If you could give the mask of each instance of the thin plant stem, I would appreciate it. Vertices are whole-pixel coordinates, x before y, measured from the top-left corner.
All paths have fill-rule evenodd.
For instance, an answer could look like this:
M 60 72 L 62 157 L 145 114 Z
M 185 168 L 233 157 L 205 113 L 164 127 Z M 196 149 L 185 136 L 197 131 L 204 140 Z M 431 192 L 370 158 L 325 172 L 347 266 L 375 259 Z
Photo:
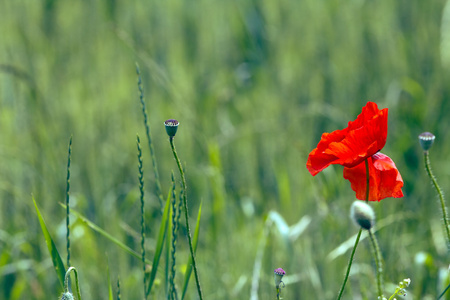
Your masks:
M 341 299 L 343 293 L 345 288 L 346 283 L 347 283 L 351 268 L 353 261 L 354 255 L 362 233 L 362 228 L 360 228 L 359 232 L 358 232 L 352 252 L 349 260 L 347 269 L 342 286 L 341 287 L 337 300 Z M 370 181 L 369 170 L 368 161 L 367 157 L 365 161 L 366 173 L 366 202 L 370 201 L 369 200 L 369 193 Z
M 437 300 L 441 299 L 448 290 L 450 287 L 450 283 L 445 289 L 439 296 L 437 299 Z
M 172 191 L 172 244 L 171 255 L 172 261 L 171 268 L 170 272 L 171 272 L 169 280 L 170 284 L 170 289 L 168 295 L 168 299 L 173 299 L 178 300 L 178 296 L 177 291 L 175 284 L 175 277 L 176 269 L 175 271 L 176 261 L 176 254 L 177 232 L 177 221 L 178 217 L 177 210 L 177 205 L 175 189 L 175 181 L 173 171 L 171 175 L 172 177 L 172 182 L 173 186 Z
M 368 157 L 365 161 L 366 177 L 366 194 L 365 201 L 368 202 L 369 200 L 369 195 L 370 179 L 369 172 Z
M 344 276 L 344 281 L 341 288 L 338 296 L 337 299 L 341 299 L 346 284 L 348 279 L 353 261 L 354 255 L 361 236 L 362 230 L 362 228 L 361 227 L 357 235 L 354 247 L 353 248 L 349 261 L 348 266 L 345 277 Z
M 78 274 L 76 269 L 75 267 L 71 267 L 66 271 L 64 285 L 65 292 L 69 292 L 69 284 L 70 272 L 73 271 L 74 271 L 75 275 L 75 279 L 77 296 L 77 300 L 81 300 L 81 295 L 78 278 Z
M 280 300 L 281 299 L 280 292 L 281 291 L 280 288 L 281 287 L 277 287 L 277 300 Z
M 374 253 L 374 255 L 377 271 L 377 285 L 378 295 L 382 300 L 383 296 L 383 281 L 382 276 L 383 272 L 382 261 L 381 255 L 378 243 L 371 229 L 368 230 Z
M 144 204 L 144 183 L 143 178 L 144 174 L 143 172 L 142 153 L 139 136 L 137 136 L 138 161 L 139 177 L 139 183 L 140 197 L 141 209 L 140 214 L 141 212 L 141 253 L 143 268 L 143 274 L 144 296 L 146 300 L 146 285 L 147 287 L 145 270 L 146 269 L 145 254 L 145 227 Z
M 120 283 L 120 278 L 118 278 L 117 281 L 117 300 L 120 300 L 121 298 Z
M 188 217 L 187 192 L 187 188 L 186 183 L 184 172 L 177 154 L 173 141 L 172 135 L 169 139 L 172 151 L 178 167 L 182 181 L 183 189 L 183 202 L 184 208 L 187 233 L 189 245 L 193 266 L 196 281 L 197 289 L 200 300 L 204 299 L 203 298 L 198 273 L 196 264 L 195 255 L 193 248 L 191 234 Z
M 144 122 L 148 144 L 150 151 L 155 180 L 155 184 L 156 192 L 160 205 L 160 211 L 162 215 L 163 209 L 163 197 L 162 192 L 157 165 L 154 148 L 153 146 L 148 118 L 146 107 L 144 99 L 144 91 L 143 89 L 139 66 L 136 63 L 136 72 L 138 76 L 138 87 L 140 94 L 139 98 L 141 103 L 142 111 L 144 118 Z
M 72 135 L 70 138 L 68 149 L 68 159 L 67 170 L 66 191 L 66 232 L 67 246 L 66 244 L 67 252 L 67 267 L 70 267 L 70 228 L 69 230 L 70 221 L 69 214 L 70 216 L 69 201 L 70 181 L 70 167 L 71 161 L 72 141 Z
M 448 221 L 448 216 L 443 192 L 438 184 L 436 179 L 432 172 L 431 167 L 429 156 L 429 152 L 428 151 L 424 151 L 424 158 L 426 170 L 439 196 L 443 218 L 444 223 L 445 231 L 447 235 L 447 246 L 450 246 L 450 231 Z

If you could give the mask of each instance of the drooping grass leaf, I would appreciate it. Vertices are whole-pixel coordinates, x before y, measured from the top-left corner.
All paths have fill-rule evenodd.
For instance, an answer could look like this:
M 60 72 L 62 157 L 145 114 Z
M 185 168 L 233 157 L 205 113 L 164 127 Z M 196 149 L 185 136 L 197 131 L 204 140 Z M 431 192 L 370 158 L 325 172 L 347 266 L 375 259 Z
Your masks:
M 140 259 L 142 258 L 140 254 L 136 252 L 114 237 L 98 226 L 92 222 L 75 210 L 71 208 L 70 213 L 77 217 L 92 229 L 111 241 L 124 250 L 128 253 L 137 258 Z M 65 204 L 59 203 L 62 207 L 66 208 Z M 146 263 L 152 263 L 148 260 L 146 260 Z
M 193 261 L 192 263 L 192 258 L 190 255 L 188 264 L 186 270 L 185 275 L 182 292 L 181 300 L 183 300 L 185 296 L 187 289 L 191 273 L 192 273 L 192 268 Z M 196 225 L 193 238 L 193 246 L 194 252 L 195 254 L 197 248 L 198 240 L 200 225 L 201 212 L 202 204 L 200 204 Z
M 150 276 L 149 283 L 147 290 L 146 297 L 150 294 L 156 275 L 159 262 L 163 248 L 169 220 L 169 216 L 171 195 L 171 191 L 169 191 L 169 194 L 165 204 L 165 206 L 161 222 L 155 252 Z
M 48 230 L 42 215 L 39 210 L 34 197 L 32 199 L 37 213 L 42 231 L 44 235 L 45 240 L 56 272 L 62 288 L 64 289 L 64 280 L 66 271 L 63 263 L 55 244 Z

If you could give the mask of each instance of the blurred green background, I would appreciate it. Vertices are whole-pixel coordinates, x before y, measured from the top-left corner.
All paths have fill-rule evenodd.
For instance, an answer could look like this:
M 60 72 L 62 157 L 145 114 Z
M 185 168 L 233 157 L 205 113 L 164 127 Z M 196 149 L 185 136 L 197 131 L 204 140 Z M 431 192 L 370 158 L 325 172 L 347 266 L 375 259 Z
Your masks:
M 186 167 L 191 224 L 195 222 L 199 206 L 203 203 L 197 262 L 205 299 L 275 299 L 273 270 L 281 266 L 286 272 L 283 299 L 334 299 L 341 285 L 351 249 L 339 246 L 359 231 L 347 216 L 355 194 L 342 177 L 342 166 L 332 166 L 313 178 L 305 168 L 306 158 L 319 140 L 322 133 L 344 128 L 349 120 L 354 120 L 369 99 L 390 110 L 388 140 L 383 152 L 393 158 L 405 181 L 403 199 L 388 198 L 373 204 L 379 221 L 377 235 L 385 263 L 386 293 L 394 291 L 397 282 L 409 277 L 413 281 L 406 299 L 433 299 L 447 286 L 449 257 L 443 233 L 437 198 L 426 174 L 417 135 L 426 130 L 437 135 L 430 156 L 434 172 L 446 193 L 450 179 L 450 121 L 450 5 L 444 0 L 378 0 L 320 1 L 254 0 L 232 1 L 197 0 L 139 1 L 0 0 L 0 299 L 56 299 L 61 292 L 31 199 L 34 195 L 61 254 L 65 258 L 65 210 L 57 203 L 65 201 L 68 138 L 73 135 L 71 206 L 139 252 L 139 199 L 136 147 L 136 132 L 143 141 L 146 193 L 148 258 L 152 259 L 160 218 L 150 157 L 139 100 L 135 62 L 140 66 L 154 145 L 164 196 L 170 188 L 170 174 L 176 167 L 162 122 L 171 117 L 181 122 L 175 141 L 178 153 Z M 142 299 L 141 263 L 72 216 L 72 264 L 78 268 L 83 299 L 107 299 L 107 263 L 114 283 L 120 275 L 122 299 Z M 368 240 L 361 241 L 344 299 L 375 299 L 375 269 Z M 178 285 L 189 254 L 185 235 L 180 237 L 178 246 Z M 164 294 L 163 268 L 161 264 L 154 298 L 161 299 Z M 192 277 L 187 298 L 196 299 L 195 283 Z

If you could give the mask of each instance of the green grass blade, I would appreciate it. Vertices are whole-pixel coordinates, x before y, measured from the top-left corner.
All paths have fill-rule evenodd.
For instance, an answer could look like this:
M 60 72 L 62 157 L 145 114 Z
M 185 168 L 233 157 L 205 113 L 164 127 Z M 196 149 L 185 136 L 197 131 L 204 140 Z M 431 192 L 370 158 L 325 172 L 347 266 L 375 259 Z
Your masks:
M 112 286 L 110 278 L 109 263 L 108 261 L 107 268 L 107 276 L 108 286 L 109 298 L 107 299 L 112 300 L 113 300 L 113 295 Z
M 171 191 L 169 191 L 169 194 L 165 204 L 165 206 L 162 218 L 156 246 L 155 251 L 149 283 L 146 295 L 146 297 L 149 295 L 156 276 L 158 266 L 162 251 L 164 247 L 164 242 L 167 230 L 167 226 L 169 221 L 169 216 L 171 195 Z
M 33 201 L 39 220 L 42 231 L 50 254 L 52 259 L 53 264 L 62 288 L 64 289 L 64 283 L 65 275 L 66 271 L 61 258 L 58 252 L 54 242 L 50 235 L 50 234 L 46 226 L 44 219 L 39 210 L 35 200 L 33 196 Z
M 187 289 L 191 273 L 192 273 L 192 257 L 190 257 L 189 260 L 186 270 L 183 286 L 181 300 L 183 300 L 185 296 Z M 198 240 L 200 225 L 201 212 L 202 204 L 200 204 L 195 231 L 194 230 L 193 243 L 194 252 L 195 254 L 197 248 Z
M 75 210 L 71 208 L 70 212 L 81 220 L 88 226 L 95 231 L 102 235 L 109 240 L 124 250 L 128 253 L 137 258 L 140 259 L 142 258 L 141 254 L 136 252 L 114 237 L 98 226 L 92 222 Z M 59 203 L 62 207 L 66 208 L 65 204 Z M 151 262 L 148 260 L 145 261 L 150 264 Z

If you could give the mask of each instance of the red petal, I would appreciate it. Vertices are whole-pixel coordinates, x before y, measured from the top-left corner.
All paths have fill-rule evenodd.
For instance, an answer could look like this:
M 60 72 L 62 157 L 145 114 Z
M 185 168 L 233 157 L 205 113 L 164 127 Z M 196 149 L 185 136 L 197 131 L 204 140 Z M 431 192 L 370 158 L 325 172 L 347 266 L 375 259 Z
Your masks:
M 340 164 L 349 167 L 354 167 L 383 148 L 386 142 L 387 132 L 387 128 L 388 108 L 379 110 L 376 103 L 368 102 L 360 114 L 355 121 L 350 121 L 347 128 L 323 134 L 320 141 L 317 146 L 309 155 L 307 163 L 307 170 L 314 176 L 331 164 Z
M 399 198 L 404 196 L 401 189 L 403 185 L 403 181 L 401 176 L 393 161 L 387 156 L 381 153 L 377 153 L 368 158 L 370 179 L 369 184 L 369 201 L 379 201 L 385 198 L 390 197 Z M 366 171 L 365 162 L 363 162 L 352 168 L 344 167 L 344 178 L 351 182 L 351 187 L 356 193 L 356 199 L 365 200 L 366 194 Z

